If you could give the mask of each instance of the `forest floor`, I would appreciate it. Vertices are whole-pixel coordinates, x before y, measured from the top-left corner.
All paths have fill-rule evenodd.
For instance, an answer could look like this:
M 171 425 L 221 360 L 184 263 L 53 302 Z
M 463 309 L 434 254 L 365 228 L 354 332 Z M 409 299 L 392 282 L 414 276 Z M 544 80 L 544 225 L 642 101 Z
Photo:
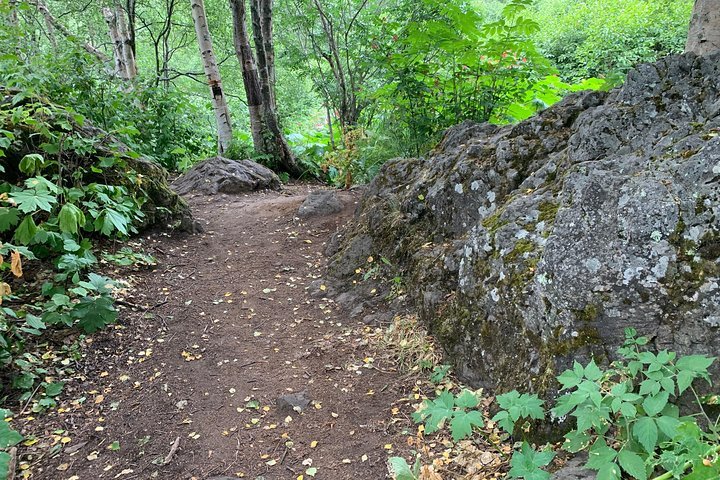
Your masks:
M 38 416 L 20 416 L 15 420 L 29 439 L 20 450 L 24 477 L 49 480 L 142 479 L 206 479 L 214 476 L 272 479 L 386 479 L 388 456 L 409 454 L 408 439 L 417 429 L 409 419 L 412 398 L 418 399 L 416 379 L 375 356 L 372 338 L 379 330 L 351 321 L 329 300 L 311 296 L 308 286 L 321 276 L 325 265 L 324 248 L 331 235 L 352 216 L 358 193 L 340 193 L 346 209 L 339 214 L 300 221 L 295 213 L 312 186 L 298 185 L 276 191 L 234 196 L 197 196 L 189 199 L 196 217 L 205 225 L 205 233 L 194 235 L 155 233 L 142 237 L 139 247 L 160 259 L 155 270 L 106 272 L 111 276 L 124 276 L 132 283 L 120 303 L 122 310 L 118 324 L 84 340 L 74 376 L 67 384 L 59 408 Z M 312 401 L 301 413 L 275 403 L 280 396 L 305 391 Z

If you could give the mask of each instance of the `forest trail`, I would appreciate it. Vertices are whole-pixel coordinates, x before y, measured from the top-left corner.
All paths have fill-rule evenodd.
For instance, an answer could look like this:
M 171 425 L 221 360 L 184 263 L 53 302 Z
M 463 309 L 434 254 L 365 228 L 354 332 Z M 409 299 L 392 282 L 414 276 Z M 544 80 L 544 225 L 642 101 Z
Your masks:
M 67 397 L 86 401 L 70 403 L 40 419 L 45 435 L 62 428 L 67 442 L 58 456 L 41 458 L 31 467 L 33 478 L 50 480 L 131 479 L 207 479 L 214 476 L 235 478 L 290 479 L 371 479 L 386 478 L 388 454 L 405 451 L 407 416 L 397 411 L 398 399 L 408 398 L 414 382 L 387 366 L 375 368 L 366 336 L 373 330 L 350 320 L 330 301 L 311 297 L 306 287 L 323 273 L 325 241 L 352 215 L 358 195 L 351 193 L 340 194 L 346 209 L 338 215 L 299 221 L 295 213 L 312 186 L 289 186 L 283 191 L 234 196 L 196 197 L 189 199 L 196 217 L 205 225 L 205 233 L 191 236 L 156 233 L 143 238 L 143 248 L 161 259 L 156 270 L 136 273 L 119 324 L 92 337 L 79 379 L 65 386 Z M 302 414 L 276 406 L 278 396 L 306 391 L 312 400 Z

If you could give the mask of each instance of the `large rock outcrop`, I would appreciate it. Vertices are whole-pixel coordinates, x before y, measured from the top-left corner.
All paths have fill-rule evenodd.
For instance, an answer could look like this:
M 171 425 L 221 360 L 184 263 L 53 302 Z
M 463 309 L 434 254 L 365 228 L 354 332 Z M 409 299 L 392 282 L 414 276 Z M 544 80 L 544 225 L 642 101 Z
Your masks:
M 388 162 L 366 191 L 354 220 L 335 242 L 329 274 L 347 285 L 363 283 L 357 267 L 367 267 L 367 256 L 386 257 L 403 275 L 415 307 L 446 350 L 462 377 L 474 385 L 504 388 L 527 388 L 544 393 L 552 391 L 554 375 L 578 359 L 611 360 L 628 326 L 652 338 L 654 348 L 715 355 L 720 348 L 720 55 L 702 58 L 689 54 L 642 65 L 630 73 L 624 86 L 609 93 L 589 92 L 574 94 L 531 119 L 512 126 L 465 123 L 449 130 L 436 150 L 423 159 L 399 159 Z

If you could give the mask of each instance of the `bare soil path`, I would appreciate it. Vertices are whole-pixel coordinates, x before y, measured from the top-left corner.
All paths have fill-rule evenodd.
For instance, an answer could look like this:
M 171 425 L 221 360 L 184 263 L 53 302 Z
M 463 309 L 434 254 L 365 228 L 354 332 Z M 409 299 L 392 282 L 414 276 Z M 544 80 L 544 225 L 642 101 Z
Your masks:
M 66 386 L 67 401 L 59 409 L 24 427 L 59 438 L 54 456 L 38 454 L 30 469 L 33 478 L 53 480 L 138 479 L 206 479 L 218 475 L 232 478 L 293 479 L 385 479 L 387 454 L 403 449 L 407 433 L 400 432 L 406 422 L 398 420 L 397 400 L 409 396 L 413 383 L 389 366 L 375 363 L 362 326 L 348 320 L 331 301 L 311 296 L 308 287 L 323 271 L 325 242 L 353 213 L 357 194 L 342 193 L 345 209 L 338 215 L 300 221 L 294 214 L 312 186 L 293 186 L 281 191 L 235 196 L 191 197 L 194 213 L 205 225 L 206 233 L 195 235 L 152 234 L 143 240 L 143 247 L 161 260 L 156 270 L 136 273 L 118 325 L 89 339 L 78 380 Z M 301 413 L 275 404 L 279 396 L 305 391 L 312 401 Z

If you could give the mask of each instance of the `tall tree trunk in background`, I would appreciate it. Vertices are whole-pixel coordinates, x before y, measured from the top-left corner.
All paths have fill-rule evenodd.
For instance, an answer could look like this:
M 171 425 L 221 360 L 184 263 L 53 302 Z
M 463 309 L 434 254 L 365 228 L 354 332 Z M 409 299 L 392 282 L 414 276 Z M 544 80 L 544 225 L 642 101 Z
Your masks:
M 126 21 L 125 13 L 122 7 L 118 4 L 115 9 L 119 34 L 122 42 L 121 47 L 121 53 L 123 57 L 126 69 L 128 79 L 134 79 L 137 75 L 137 66 L 131 40 L 130 35 Z
M 250 43 L 246 25 L 246 19 L 245 0 L 229 0 L 233 18 L 234 38 L 234 44 L 237 58 L 242 68 L 243 76 L 243 81 L 247 99 L 252 137 L 255 150 L 262 153 L 265 148 L 263 134 L 262 107 L 262 97 L 259 77 Z
M 232 132 L 231 119 L 224 93 L 219 69 L 213 49 L 212 42 L 206 18 L 204 5 L 202 0 L 190 0 L 192 14 L 204 69 L 211 91 L 218 132 L 218 146 L 219 154 L 226 152 L 232 141 Z
M 128 79 L 127 72 L 127 67 L 125 63 L 125 58 L 122 52 L 122 40 L 119 31 L 116 11 L 108 7 L 103 7 L 102 12 L 108 27 L 109 33 L 113 46 L 113 54 L 115 62 L 115 75 L 116 75 L 123 79 Z
M 262 153 L 270 155 L 289 173 L 294 176 L 299 176 L 304 173 L 298 165 L 295 157 L 289 147 L 281 130 L 277 113 L 275 94 L 275 77 L 272 8 L 273 0 L 251 0 L 250 5 L 254 39 L 258 62 L 258 69 L 262 98 L 262 113 L 264 132 L 265 147 Z
M 128 40 L 133 57 L 137 57 L 136 44 L 136 0 L 126 0 L 125 8 L 128 20 Z
M 116 75 L 125 80 L 131 80 L 135 78 L 137 74 L 137 69 L 134 55 L 130 46 L 129 36 L 125 19 L 125 13 L 121 7 L 117 6 L 115 8 L 105 7 L 102 9 L 103 15 L 108 25 L 109 34 L 113 44 L 113 50 L 114 54 Z
M 11 27 L 17 27 L 19 23 L 18 19 L 17 10 L 17 0 L 10 0 L 9 3 L 8 22 Z
M 695 0 L 695 2 L 685 52 L 693 52 L 699 55 L 711 53 L 720 50 L 720 0 Z

